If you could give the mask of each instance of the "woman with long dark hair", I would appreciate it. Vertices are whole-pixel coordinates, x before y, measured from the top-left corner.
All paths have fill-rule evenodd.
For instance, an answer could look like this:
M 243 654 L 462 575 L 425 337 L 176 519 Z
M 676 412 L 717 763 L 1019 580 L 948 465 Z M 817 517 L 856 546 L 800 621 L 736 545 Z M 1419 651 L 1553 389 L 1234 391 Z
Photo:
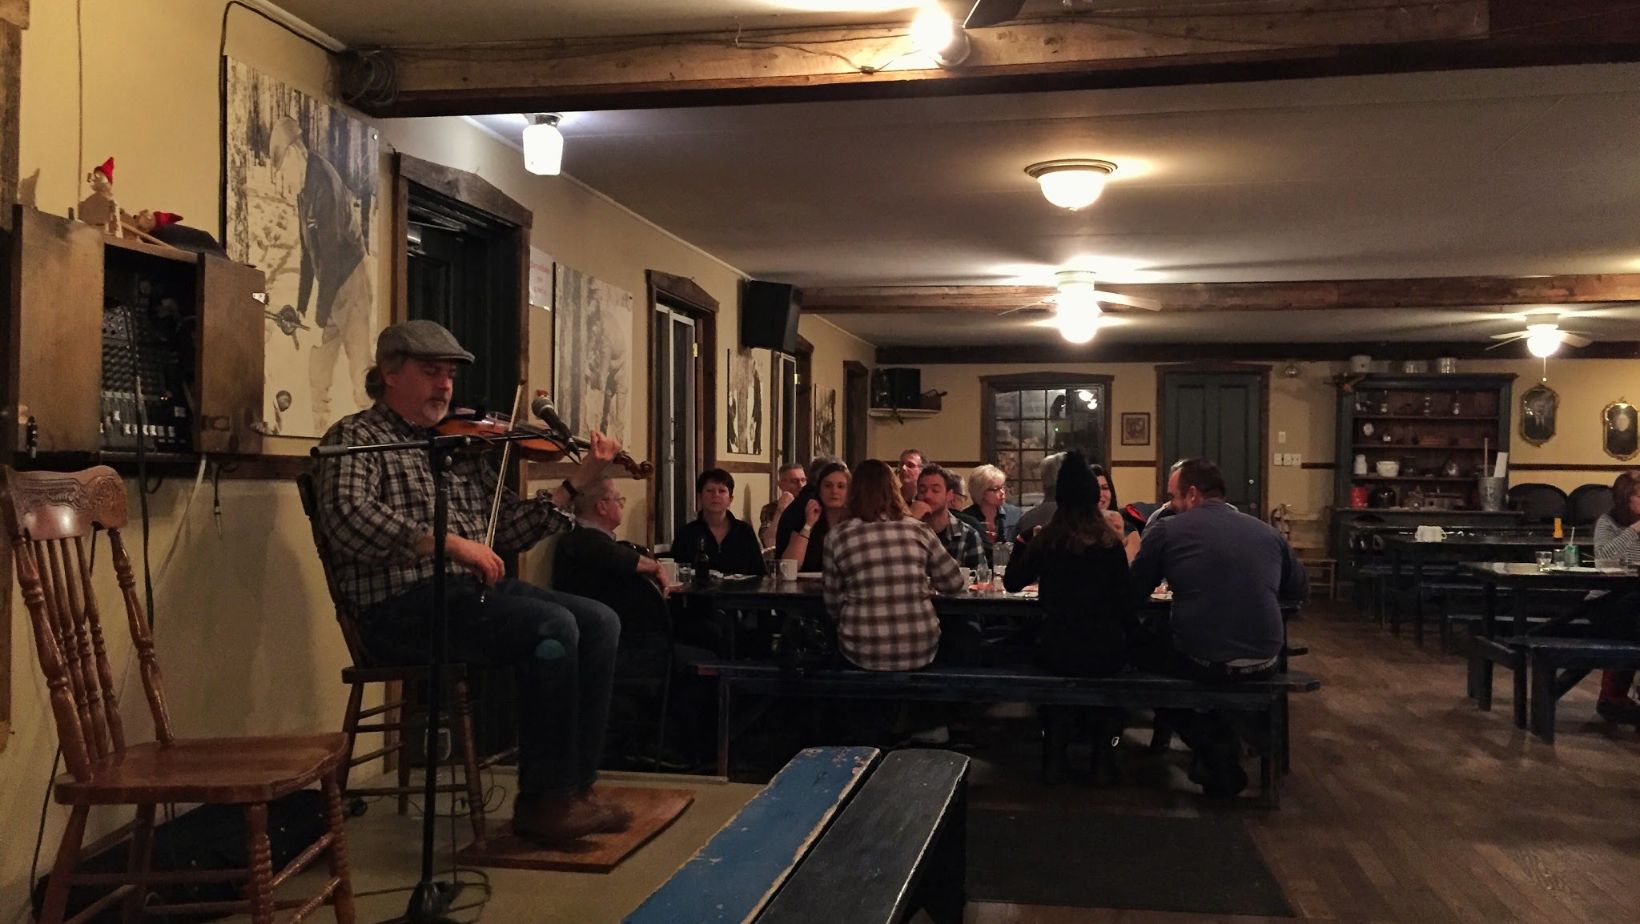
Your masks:
M 1612 487 L 1613 507 L 1596 520 L 1594 535 L 1594 550 L 1596 558 L 1620 560 L 1628 564 L 1640 563 L 1640 470 L 1630 470 L 1619 474 Z M 1604 671 L 1596 711 L 1601 717 L 1616 723 L 1640 725 L 1640 704 L 1630 694 L 1635 678 L 1635 671 L 1608 670 Z M 1635 631 L 1635 595 L 1624 593 L 1601 609 L 1611 605 L 1610 616 L 1603 620 L 1614 633 L 1632 635 Z
M 799 572 L 818 572 L 822 570 L 822 551 L 825 537 L 830 529 L 835 528 L 847 515 L 846 507 L 851 477 L 849 467 L 841 462 L 832 462 L 820 469 L 814 481 L 818 495 L 805 504 L 803 526 L 789 535 L 785 545 L 778 553 L 779 558 L 800 561 Z
M 1096 463 L 1090 466 L 1099 488 L 1098 508 L 1105 521 L 1122 536 L 1122 543 L 1127 559 L 1131 562 L 1138 550 L 1140 542 L 1139 529 L 1122 516 L 1111 479 L 1105 467 Z
M 931 601 L 934 593 L 954 594 L 964 589 L 960 569 L 932 531 L 908 514 L 895 470 L 882 460 L 865 460 L 856 471 L 848 488 L 846 515 L 842 522 L 832 526 L 824 542 L 823 589 L 826 606 L 837 622 L 839 648 L 849 661 L 866 670 L 914 670 L 932 663 L 939 645 L 940 625 Z
M 1120 529 L 1109 520 L 1101 507 L 1098 480 L 1080 453 L 1072 451 L 1060 466 L 1056 489 L 1057 507 L 1051 519 L 1011 562 L 1003 580 L 1008 591 L 1016 592 L 1036 581 L 1043 615 L 1035 656 L 1045 668 L 1059 675 L 1104 676 L 1119 672 L 1128 662 L 1129 639 L 1136 626 L 1128 586 L 1128 562 Z M 1114 745 L 1119 741 L 1123 723 L 1121 710 L 1081 710 L 1081 717 L 1094 729 L 1094 770 L 1102 777 L 1114 777 Z M 1065 752 L 1078 709 L 1044 707 L 1044 770 L 1051 779 L 1063 773 Z

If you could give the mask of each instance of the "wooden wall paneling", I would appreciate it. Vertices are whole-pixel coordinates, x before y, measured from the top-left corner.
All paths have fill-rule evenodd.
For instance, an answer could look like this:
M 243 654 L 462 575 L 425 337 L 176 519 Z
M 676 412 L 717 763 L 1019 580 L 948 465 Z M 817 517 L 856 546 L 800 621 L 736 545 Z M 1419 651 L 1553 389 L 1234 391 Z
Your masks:
M 261 270 L 212 255 L 202 256 L 199 274 L 198 403 L 198 425 L 197 450 L 202 453 L 260 454 L 263 440 L 259 427 L 264 418 L 264 304 L 256 297 L 267 288 Z
M 42 452 L 93 451 L 99 448 L 102 306 L 104 293 L 103 232 L 91 226 L 19 206 L 14 213 L 11 308 L 16 314 L 14 321 L 17 371 L 16 395 L 22 424 L 32 414 L 39 427 L 38 449 Z

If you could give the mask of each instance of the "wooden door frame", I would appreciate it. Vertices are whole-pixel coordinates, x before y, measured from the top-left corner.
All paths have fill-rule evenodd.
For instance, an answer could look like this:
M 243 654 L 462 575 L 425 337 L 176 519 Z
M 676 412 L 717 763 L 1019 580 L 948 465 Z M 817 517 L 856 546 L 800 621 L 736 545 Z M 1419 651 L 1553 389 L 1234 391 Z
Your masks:
M 686 277 L 651 269 L 646 271 L 647 309 L 645 322 L 649 376 L 648 391 L 650 402 L 650 456 L 655 457 L 662 442 L 661 423 L 661 382 L 657 373 L 657 344 L 654 334 L 656 305 L 664 300 L 670 308 L 682 308 L 695 322 L 694 341 L 700 362 L 695 391 L 696 427 L 696 445 L 693 471 L 698 473 L 717 465 L 716 363 L 717 321 L 720 303 L 695 281 Z M 646 487 L 650 512 L 658 511 L 658 479 L 650 479 Z M 654 525 L 658 517 L 651 515 L 647 535 L 650 545 L 655 542 Z
M 1269 505 L 1269 466 L 1268 435 L 1271 427 L 1270 412 L 1270 388 L 1271 366 L 1263 364 L 1216 361 L 1203 361 L 1160 365 L 1154 367 L 1156 377 L 1155 458 L 1157 477 L 1157 497 L 1165 497 L 1169 471 L 1172 461 L 1163 458 L 1163 443 L 1166 377 L 1171 374 L 1204 374 L 1225 373 L 1257 375 L 1259 380 L 1259 401 L 1261 424 L 1259 438 L 1259 510 L 1251 512 L 1262 521 Z
M 844 404 L 846 419 L 840 447 L 833 447 L 836 455 L 852 466 L 869 456 L 869 446 L 867 425 L 868 411 L 870 404 L 870 383 L 871 369 L 866 364 L 853 360 L 845 360 L 843 364 Z M 850 375 L 858 375 L 863 377 L 865 384 L 865 399 L 864 406 L 856 409 L 857 413 L 847 413 L 850 404 L 849 393 Z M 856 435 L 861 459 L 857 460 L 846 459 L 850 433 Z

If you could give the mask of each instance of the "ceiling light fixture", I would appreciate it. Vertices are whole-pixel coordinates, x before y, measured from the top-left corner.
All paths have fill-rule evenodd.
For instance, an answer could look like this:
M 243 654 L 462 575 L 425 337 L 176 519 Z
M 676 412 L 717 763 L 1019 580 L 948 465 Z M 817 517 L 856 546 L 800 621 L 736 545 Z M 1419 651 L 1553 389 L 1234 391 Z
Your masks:
M 1541 358 L 1548 358 L 1556 352 L 1564 340 L 1565 333 L 1554 323 L 1533 323 L 1526 326 L 1527 334 L 1525 339 L 1527 348 L 1531 355 Z
M 914 16 L 909 27 L 909 35 L 914 45 L 919 51 L 932 56 L 939 66 L 948 67 L 960 64 L 968 55 L 970 47 L 966 32 L 960 28 L 950 15 L 936 3 L 929 3 Z
M 1093 159 L 1061 159 L 1036 163 L 1025 168 L 1026 174 L 1038 181 L 1044 196 L 1050 203 L 1061 208 L 1074 211 L 1090 205 L 1100 197 L 1107 179 L 1116 169 L 1116 165 L 1109 161 Z
M 530 116 L 531 123 L 523 129 L 522 140 L 525 167 L 531 174 L 547 176 L 560 175 L 564 146 L 564 138 L 558 127 L 562 117 L 555 112 Z

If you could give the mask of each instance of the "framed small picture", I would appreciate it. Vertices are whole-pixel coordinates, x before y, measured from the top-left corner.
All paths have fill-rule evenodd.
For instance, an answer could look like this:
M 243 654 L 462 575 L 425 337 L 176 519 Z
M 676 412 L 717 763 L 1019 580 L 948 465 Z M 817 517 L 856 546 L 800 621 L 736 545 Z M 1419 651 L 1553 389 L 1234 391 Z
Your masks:
M 1151 415 L 1147 412 L 1123 412 L 1120 416 L 1120 423 L 1121 445 L 1128 446 L 1148 446 L 1151 442 Z
M 1520 432 L 1523 440 L 1534 445 L 1542 445 L 1555 436 L 1558 396 L 1555 391 L 1543 384 L 1538 384 L 1527 390 L 1521 397 Z
M 1640 437 L 1637 433 L 1637 424 L 1640 424 L 1635 407 L 1624 400 L 1620 399 L 1604 407 L 1602 412 L 1603 432 L 1603 447 L 1609 456 L 1622 460 L 1630 459 L 1640 451 Z

